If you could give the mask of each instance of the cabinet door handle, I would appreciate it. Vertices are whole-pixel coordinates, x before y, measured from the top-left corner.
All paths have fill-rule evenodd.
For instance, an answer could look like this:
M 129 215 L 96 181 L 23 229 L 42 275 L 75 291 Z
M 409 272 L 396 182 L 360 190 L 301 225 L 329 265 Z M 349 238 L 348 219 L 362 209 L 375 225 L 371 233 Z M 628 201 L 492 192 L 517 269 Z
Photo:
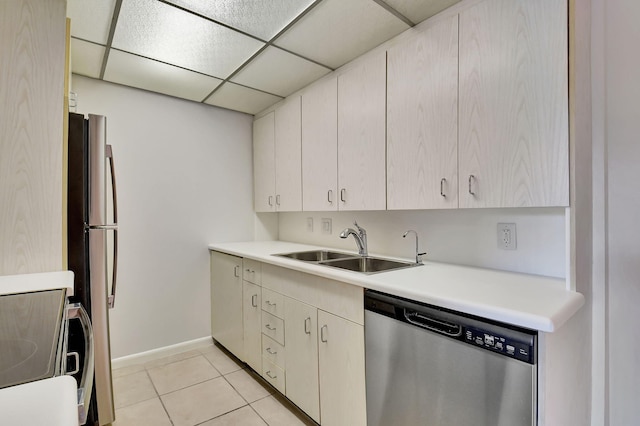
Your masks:
M 276 355 L 277 353 L 277 351 L 273 351 L 270 347 L 266 349 L 266 352 L 270 354 L 271 355 Z
M 251 301 L 252 307 L 256 308 L 258 307 L 257 300 L 257 294 L 253 294 L 252 297 Z
M 440 194 L 441 196 L 446 198 L 446 196 L 444 192 L 444 183 L 446 183 L 446 178 L 442 178 L 440 182 Z
M 329 204 L 332 204 L 333 202 L 332 197 L 333 193 L 332 190 L 328 190 L 327 195 L 327 200 Z
M 280 194 L 276 195 L 276 205 L 279 206 L 280 206 L 280 195 L 278 195 Z
M 307 317 L 304 322 L 305 334 L 311 334 L 311 318 L 309 317 Z
M 238 265 L 237 264 L 234 268 L 234 275 L 235 277 L 239 277 L 240 276 L 239 273 L 240 266 Z
M 468 191 L 470 195 L 474 195 L 475 197 L 475 193 L 472 189 L 472 181 L 476 180 L 475 179 L 475 176 L 472 174 L 470 174 L 468 180 Z
M 266 324 L 265 327 L 266 328 L 271 331 L 275 331 L 276 329 L 276 328 L 271 326 L 270 324 Z
M 270 378 L 274 380 L 277 379 L 277 375 L 272 375 L 270 370 L 268 370 L 265 374 Z
M 340 191 L 340 199 L 344 204 L 346 201 L 346 188 L 342 188 Z
M 325 334 L 328 328 L 327 325 L 323 325 L 321 328 L 321 341 L 325 343 L 328 341 L 326 337 L 325 338 Z
M 268 196 L 268 205 L 272 207 L 273 207 L 273 196 L 269 195 L 271 196 Z

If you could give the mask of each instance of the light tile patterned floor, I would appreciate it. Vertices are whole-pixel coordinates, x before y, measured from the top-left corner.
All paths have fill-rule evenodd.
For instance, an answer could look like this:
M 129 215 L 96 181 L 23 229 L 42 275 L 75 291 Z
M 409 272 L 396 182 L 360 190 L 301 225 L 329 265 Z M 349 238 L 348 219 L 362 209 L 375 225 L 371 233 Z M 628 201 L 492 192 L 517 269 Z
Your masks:
M 117 420 L 112 426 L 235 426 L 302 426 L 316 425 L 287 400 L 281 396 L 254 372 L 218 346 L 213 346 L 200 350 L 193 350 L 147 363 L 114 370 L 114 388 Z

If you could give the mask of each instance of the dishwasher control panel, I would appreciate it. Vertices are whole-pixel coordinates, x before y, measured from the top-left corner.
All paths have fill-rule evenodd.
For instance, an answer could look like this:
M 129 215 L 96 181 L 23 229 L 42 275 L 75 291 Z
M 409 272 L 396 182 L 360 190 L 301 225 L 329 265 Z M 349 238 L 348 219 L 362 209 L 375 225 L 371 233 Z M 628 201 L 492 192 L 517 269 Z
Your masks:
M 503 355 L 523 361 L 532 364 L 534 363 L 533 343 L 525 342 L 516 340 L 507 336 L 496 334 L 492 332 L 473 327 L 466 326 L 463 335 L 465 341 L 470 344 L 499 353 Z

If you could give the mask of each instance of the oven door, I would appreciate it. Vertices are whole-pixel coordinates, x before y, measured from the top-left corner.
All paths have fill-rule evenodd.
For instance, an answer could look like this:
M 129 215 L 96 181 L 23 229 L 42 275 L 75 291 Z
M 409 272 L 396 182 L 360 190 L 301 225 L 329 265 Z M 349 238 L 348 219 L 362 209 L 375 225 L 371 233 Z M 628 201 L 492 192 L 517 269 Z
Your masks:
M 78 399 L 78 415 L 79 425 L 83 425 L 86 423 L 90 400 L 93 389 L 94 367 L 94 353 L 93 334 L 90 319 L 86 311 L 80 303 L 75 303 L 67 305 L 67 325 L 66 360 L 65 374 L 73 376 L 77 382 L 78 391 L 77 395 Z

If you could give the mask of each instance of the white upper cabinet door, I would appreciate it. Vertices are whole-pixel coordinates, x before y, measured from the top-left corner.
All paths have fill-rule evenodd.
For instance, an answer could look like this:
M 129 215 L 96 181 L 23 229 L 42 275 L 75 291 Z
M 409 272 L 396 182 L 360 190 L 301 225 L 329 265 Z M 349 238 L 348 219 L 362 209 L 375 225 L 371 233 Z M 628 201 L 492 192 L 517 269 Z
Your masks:
M 275 142 L 274 119 L 274 113 L 272 112 L 262 117 L 257 119 L 253 123 L 253 150 L 254 172 L 254 208 L 256 212 L 268 212 L 275 211 Z
M 385 132 L 386 112 L 386 52 L 381 52 L 368 58 L 338 77 L 338 198 L 339 210 L 386 210 L 386 136 Z
M 294 96 L 286 100 L 275 112 L 275 141 L 276 211 L 302 211 L 302 182 L 301 159 L 301 101 L 300 96 Z
M 337 184 L 337 79 L 335 77 L 315 84 L 302 94 L 302 157 L 303 211 L 333 211 L 338 209 Z
M 458 17 L 456 16 L 435 25 L 408 42 L 388 50 L 387 104 L 387 209 L 458 208 L 457 148 L 458 116 Z
M 459 76 L 460 80 L 459 115 L 459 207 L 471 207 L 567 206 L 569 202 L 568 116 L 568 69 L 567 2 L 563 0 L 486 0 L 460 13 Z

